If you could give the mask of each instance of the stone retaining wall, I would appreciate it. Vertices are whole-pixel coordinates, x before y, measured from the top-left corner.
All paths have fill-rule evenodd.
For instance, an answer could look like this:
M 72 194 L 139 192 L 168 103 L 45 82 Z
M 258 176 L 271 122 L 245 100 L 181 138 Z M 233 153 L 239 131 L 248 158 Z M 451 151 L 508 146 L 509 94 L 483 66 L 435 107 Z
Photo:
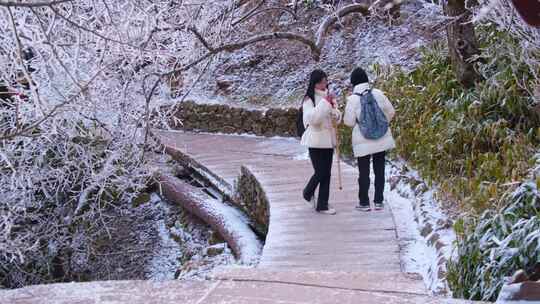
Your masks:
M 171 126 L 177 129 L 225 133 L 245 133 L 263 136 L 295 136 L 296 132 L 296 117 L 299 109 L 294 108 L 272 108 L 264 110 L 252 110 L 234 107 L 228 105 L 216 104 L 199 104 L 192 102 L 184 102 L 178 106 L 178 109 L 174 115 L 181 123 L 177 123 L 171 122 Z
M 245 166 L 241 166 L 241 173 L 235 185 L 235 196 L 233 203 L 247 214 L 251 220 L 258 235 L 265 238 L 268 232 L 270 212 L 269 201 L 263 188 L 257 179 L 250 170 Z

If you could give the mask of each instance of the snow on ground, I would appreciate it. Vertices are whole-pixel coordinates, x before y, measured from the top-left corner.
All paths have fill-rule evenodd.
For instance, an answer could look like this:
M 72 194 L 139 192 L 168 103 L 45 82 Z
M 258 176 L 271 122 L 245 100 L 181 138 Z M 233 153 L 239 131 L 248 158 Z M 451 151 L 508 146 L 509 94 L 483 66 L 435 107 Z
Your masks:
M 391 25 L 383 20 L 376 19 L 366 20 L 354 17 L 346 18 L 340 21 L 345 27 L 336 25 L 328 35 L 321 60 L 317 62 L 311 59 L 311 55 L 304 45 L 288 41 L 275 41 L 259 44 L 228 54 L 222 54 L 203 77 L 197 82 L 200 70 L 196 69 L 188 71 L 184 80 L 185 85 L 177 96 L 158 101 L 159 104 L 173 104 L 182 100 L 189 100 L 199 103 L 224 104 L 254 109 L 284 106 L 298 106 L 305 92 L 307 78 L 310 72 L 317 68 L 323 69 L 329 74 L 333 89 L 341 92 L 349 87 L 349 74 L 355 66 L 366 68 L 372 79 L 375 75 L 372 68 L 374 64 L 399 66 L 407 70 L 414 68 L 421 58 L 421 48 L 437 40 L 445 37 L 441 26 L 443 19 L 441 6 L 422 0 L 404 2 L 401 10 L 402 20 Z M 302 20 L 298 22 L 293 20 L 278 27 L 279 31 L 291 31 L 307 35 L 316 32 L 323 17 L 327 13 L 320 9 L 313 9 L 302 12 Z M 258 32 L 276 31 L 276 23 L 264 14 L 252 19 Z M 229 88 L 225 90 L 219 88 L 218 82 L 229 83 Z
M 198 219 L 185 213 L 186 212 L 162 199 L 157 193 L 152 193 L 150 203 L 152 209 L 158 210 L 161 216 L 153 222 L 154 228 L 157 232 L 157 236 L 154 241 L 155 245 L 150 253 L 150 257 L 144 267 L 145 278 L 154 281 L 165 281 L 177 278 L 186 279 L 203 279 L 218 266 L 234 265 L 236 262 L 231 250 L 226 243 L 219 243 L 213 244 L 211 240 L 212 229 Z M 146 234 L 141 231 L 140 239 L 147 238 Z M 189 219 L 182 221 L 182 216 Z
M 439 207 L 434 195 L 436 188 L 428 189 L 417 172 L 408 168 L 404 161 L 397 161 L 388 166 L 386 174 L 391 180 L 386 186 L 386 200 L 392 210 L 400 244 L 401 255 L 404 271 L 419 273 L 423 277 L 426 287 L 435 294 L 446 293 L 450 291 L 445 280 L 446 262 L 451 258 L 453 245 L 456 237 L 450 220 Z
M 147 267 L 148 279 L 153 280 L 160 281 L 174 279 L 177 270 L 182 256 L 182 251 L 180 246 L 171 236 L 170 231 L 167 229 L 164 218 L 155 222 L 156 229 L 159 234 L 159 239 L 157 247 L 159 250 L 155 251 Z M 151 198 L 151 204 L 159 204 L 162 209 L 163 209 L 166 216 L 170 216 L 170 208 L 161 199 L 156 193 L 152 193 Z
M 206 280 L 210 274 L 221 267 L 233 267 L 238 264 L 235 261 L 234 255 L 226 243 L 221 243 L 206 248 L 202 253 L 191 257 L 190 261 L 184 266 L 179 274 L 178 279 L 185 280 Z M 214 249 L 223 249 L 223 252 L 209 259 L 205 257 L 209 251 Z
M 387 203 L 389 204 L 393 214 L 399 238 L 402 263 L 404 272 L 419 273 L 424 279 L 429 279 L 427 272 L 429 268 L 431 261 L 437 258 L 436 251 L 429 247 L 420 234 L 418 225 L 414 220 L 414 211 L 410 199 L 402 197 L 396 189 L 392 191 L 387 191 L 385 195 Z M 430 282 L 426 281 L 426 285 L 429 286 Z

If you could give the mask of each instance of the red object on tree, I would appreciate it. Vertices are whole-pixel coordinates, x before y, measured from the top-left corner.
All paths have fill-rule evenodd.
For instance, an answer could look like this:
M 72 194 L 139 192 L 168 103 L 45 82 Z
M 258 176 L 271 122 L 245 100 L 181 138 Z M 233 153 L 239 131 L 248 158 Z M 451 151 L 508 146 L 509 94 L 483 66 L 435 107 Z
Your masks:
M 536 0 L 512 0 L 512 2 L 517 11 L 527 24 L 537 27 L 540 26 L 540 1 Z

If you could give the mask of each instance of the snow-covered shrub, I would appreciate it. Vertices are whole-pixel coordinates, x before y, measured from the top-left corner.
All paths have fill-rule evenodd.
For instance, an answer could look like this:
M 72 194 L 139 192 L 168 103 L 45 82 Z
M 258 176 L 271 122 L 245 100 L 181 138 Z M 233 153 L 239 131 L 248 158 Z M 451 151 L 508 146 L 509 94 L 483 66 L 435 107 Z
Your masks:
M 516 270 L 521 269 L 527 270 L 533 267 L 540 259 L 540 196 L 536 182 L 529 182 L 523 184 L 514 192 L 503 197 L 502 202 L 509 204 L 500 211 L 488 210 L 479 218 L 471 217 L 456 222 L 456 229 L 458 237 L 456 258 L 448 264 L 448 281 L 455 296 L 469 299 L 495 301 L 506 277 L 513 275 Z
M 535 145 L 539 142 L 540 136 L 536 127 L 539 122 L 538 114 L 528 110 L 534 98 L 525 91 L 520 89 L 512 70 L 515 66 L 501 64 L 491 69 L 490 74 L 485 73 L 486 79 L 471 90 L 464 90 L 456 80 L 451 68 L 445 45 L 436 45 L 431 49 L 425 50 L 422 63 L 412 72 L 408 73 L 398 70 L 387 73 L 380 73 L 378 79 L 379 85 L 386 93 L 398 111 L 392 126 L 397 143 L 397 153 L 420 171 L 426 180 L 437 182 L 447 198 L 459 203 L 465 210 L 482 211 L 493 206 L 493 201 L 509 189 L 507 184 L 525 178 L 534 162 L 531 157 L 536 153 Z M 486 37 L 505 34 L 484 29 L 481 33 L 480 40 L 486 44 Z M 521 80 L 534 81 L 530 73 L 522 73 Z M 502 54 L 498 59 L 502 62 L 508 59 Z
M 477 2 L 469 1 L 475 12 L 475 17 L 474 21 L 477 27 L 483 28 L 488 27 L 492 28 L 491 35 L 488 39 L 491 43 L 487 45 L 483 51 L 483 57 L 490 63 L 486 65 L 487 68 L 503 64 L 509 64 L 514 65 L 509 67 L 515 74 L 522 89 L 528 91 L 529 94 L 534 94 L 531 89 L 528 79 L 531 73 L 535 80 L 540 80 L 539 68 L 540 66 L 540 56 L 537 51 L 540 47 L 540 32 L 537 28 L 527 25 L 515 10 L 511 0 L 482 0 Z M 505 55 L 507 61 L 499 61 L 500 55 Z M 496 33 L 504 33 L 507 35 L 501 36 Z M 513 40 L 509 44 L 509 37 Z M 526 71 L 525 75 L 522 74 Z
M 457 256 L 449 268 L 448 278 L 455 296 L 474 299 L 495 300 L 504 278 L 519 269 L 530 267 L 540 260 L 539 234 L 540 224 L 537 185 L 529 180 L 540 140 L 540 121 L 537 101 L 539 60 L 537 32 L 528 36 L 529 31 L 511 11 L 499 22 L 493 21 L 501 15 L 495 14 L 478 24 L 477 33 L 483 50 L 476 65 L 483 78 L 473 89 L 465 90 L 458 84 L 451 69 L 446 46 L 439 43 L 424 52 L 422 63 L 411 73 L 395 70 L 380 72 L 378 82 L 397 108 L 397 114 L 392 126 L 397 142 L 396 152 L 417 169 L 427 181 L 435 181 L 440 187 L 439 197 L 456 202 L 461 210 L 470 212 L 467 220 L 458 222 L 455 229 L 459 236 L 457 244 Z M 495 1 L 507 5 L 507 1 Z M 504 7 L 512 11 L 511 6 Z

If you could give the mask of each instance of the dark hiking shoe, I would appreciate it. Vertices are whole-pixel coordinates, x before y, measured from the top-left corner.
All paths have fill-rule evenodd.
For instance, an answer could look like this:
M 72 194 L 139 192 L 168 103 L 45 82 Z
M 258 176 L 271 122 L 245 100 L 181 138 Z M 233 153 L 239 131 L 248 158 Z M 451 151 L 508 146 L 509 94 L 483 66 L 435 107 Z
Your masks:
M 376 203 L 374 204 L 375 206 L 375 210 L 382 210 L 384 209 L 384 205 L 381 201 L 380 203 Z
M 356 209 L 360 211 L 367 212 L 371 211 L 371 208 L 369 204 L 365 204 L 361 203 L 360 204 L 356 206 Z

